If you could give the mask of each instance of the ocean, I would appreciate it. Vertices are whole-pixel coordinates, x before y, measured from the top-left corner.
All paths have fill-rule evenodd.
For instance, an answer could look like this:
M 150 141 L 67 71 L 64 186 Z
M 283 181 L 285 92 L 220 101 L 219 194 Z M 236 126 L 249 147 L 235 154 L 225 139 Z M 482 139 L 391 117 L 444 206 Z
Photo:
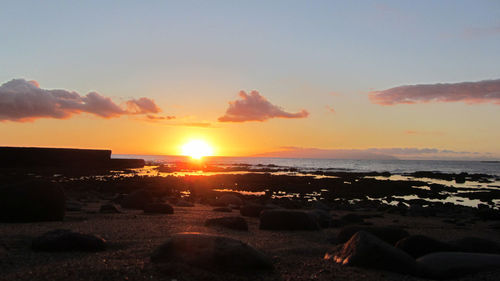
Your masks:
M 399 174 L 410 173 L 418 171 L 430 171 L 446 173 L 479 173 L 493 175 L 500 177 L 500 161 L 463 161 L 441 160 L 363 160 L 341 159 L 314 159 L 292 158 L 241 157 L 206 157 L 203 161 L 211 164 L 226 165 L 245 164 L 253 166 L 262 165 L 272 165 L 297 168 L 302 171 L 327 170 L 334 171 L 359 172 L 389 172 L 393 174 Z M 114 154 L 111 158 L 139 158 L 150 162 L 167 164 L 181 161 L 188 161 L 189 158 L 182 156 L 144 155 L 122 154 Z

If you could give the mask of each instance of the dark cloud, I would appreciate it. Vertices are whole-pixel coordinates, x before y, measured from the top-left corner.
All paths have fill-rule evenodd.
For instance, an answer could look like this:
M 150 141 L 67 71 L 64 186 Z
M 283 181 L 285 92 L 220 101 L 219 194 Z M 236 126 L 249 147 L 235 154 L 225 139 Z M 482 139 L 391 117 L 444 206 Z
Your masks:
M 260 95 L 258 91 L 253 91 L 248 94 L 244 91 L 240 91 L 239 95 L 241 99 L 229 102 L 229 107 L 224 116 L 220 117 L 217 121 L 225 122 L 265 121 L 272 118 L 305 118 L 310 114 L 305 110 L 295 113 L 290 113 L 285 111 L 279 107 L 270 103 L 266 98 Z
M 123 108 L 118 105 L 109 98 L 101 95 L 95 92 L 91 92 L 84 96 L 71 91 L 57 89 L 53 90 L 42 89 L 36 81 L 27 81 L 23 79 L 15 79 L 0 85 L 0 121 L 14 121 L 18 122 L 31 121 L 41 118 L 67 119 L 76 114 L 87 113 L 95 115 L 104 118 L 109 118 L 118 117 L 122 115 L 128 115 L 157 113 L 161 111 L 152 99 L 145 98 L 133 99 L 125 102 L 125 107 Z
M 409 104 L 436 102 L 463 102 L 468 104 L 489 103 L 500 105 L 500 79 L 495 80 L 487 80 L 476 82 L 469 82 L 442 84 L 432 84 L 410 85 L 396 87 L 381 91 L 375 91 L 370 93 L 370 100 L 374 103 L 382 105 Z

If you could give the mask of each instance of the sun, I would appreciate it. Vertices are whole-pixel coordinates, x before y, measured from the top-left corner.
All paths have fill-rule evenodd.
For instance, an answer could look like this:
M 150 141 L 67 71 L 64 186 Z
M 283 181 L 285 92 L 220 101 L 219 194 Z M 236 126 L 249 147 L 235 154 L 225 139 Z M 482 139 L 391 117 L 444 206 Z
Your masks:
M 187 156 L 189 156 L 194 159 L 200 159 L 205 156 L 212 156 L 213 154 L 213 148 L 206 142 L 202 140 L 191 140 L 183 145 L 182 144 L 181 151 L 182 155 Z

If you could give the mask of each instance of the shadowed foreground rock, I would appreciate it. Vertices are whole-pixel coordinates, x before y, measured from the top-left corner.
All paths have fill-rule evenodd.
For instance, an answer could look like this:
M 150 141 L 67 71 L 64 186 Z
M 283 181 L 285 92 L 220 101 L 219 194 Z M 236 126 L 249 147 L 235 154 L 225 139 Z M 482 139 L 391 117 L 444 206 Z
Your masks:
M 46 233 L 34 239 L 32 242 L 31 248 L 35 251 L 57 252 L 74 251 L 95 252 L 105 250 L 106 246 L 106 241 L 102 238 L 96 235 L 84 234 L 63 229 L 58 229 Z
M 56 183 L 40 181 L 29 181 L 19 184 L 4 186 L 0 186 L 0 222 L 26 222 L 49 221 L 60 221 L 64 219 L 66 209 L 65 198 L 65 194 L 62 188 Z
M 500 254 L 500 245 L 496 242 L 481 238 L 477 237 L 465 237 L 460 239 L 449 242 L 461 252 L 479 253 L 483 253 Z
M 335 262 L 345 265 L 381 269 L 395 272 L 413 274 L 417 272 L 417 265 L 414 259 L 406 253 L 381 240 L 368 232 L 360 231 L 355 234 L 348 242 L 346 242 L 340 252 L 334 258 Z
M 341 243 L 348 241 L 354 234 L 360 231 L 364 231 L 369 233 L 390 244 L 394 245 L 400 240 L 410 235 L 407 231 L 395 226 L 387 226 L 383 227 L 371 226 L 349 226 L 341 229 L 337 236 L 337 240 Z
M 276 210 L 267 210 L 261 213 L 260 218 L 260 229 L 273 230 L 319 230 L 320 228 L 316 216 L 308 212 L 303 211 L 274 209 Z
M 175 212 L 174 211 L 173 207 L 168 204 L 164 203 L 151 203 L 153 204 L 149 204 L 145 205 L 144 209 L 144 213 L 155 214 L 172 214 Z
M 443 279 L 458 277 L 467 274 L 475 273 L 484 271 L 493 270 L 500 268 L 500 255 L 492 254 L 471 253 L 455 252 L 440 252 L 423 256 L 417 260 L 418 266 L 426 270 L 422 273 L 427 277 Z
M 244 231 L 248 231 L 248 225 L 245 219 L 241 217 L 221 217 L 219 218 L 207 219 L 205 223 L 206 226 L 212 226 L 228 228 L 230 229 Z
M 215 268 L 227 271 L 251 269 L 272 269 L 272 263 L 269 258 L 259 251 L 241 241 L 225 237 L 198 233 L 182 233 L 174 235 L 166 242 L 157 248 L 153 253 L 150 260 L 155 263 L 170 263 L 174 262 L 179 263 L 183 263 L 208 269 Z
M 413 235 L 402 239 L 396 243 L 396 247 L 404 251 L 413 257 L 416 258 L 432 253 L 437 252 L 451 251 L 455 251 L 455 247 L 447 243 L 439 241 L 429 237 L 422 235 Z
M 243 216 L 252 217 L 259 217 L 262 212 L 265 208 L 263 205 L 252 204 L 248 204 L 248 205 L 241 206 L 240 210 L 240 214 Z
M 216 202 L 216 203 L 221 206 L 234 205 L 239 206 L 243 205 L 243 200 L 238 196 L 234 194 L 225 194 L 218 198 Z

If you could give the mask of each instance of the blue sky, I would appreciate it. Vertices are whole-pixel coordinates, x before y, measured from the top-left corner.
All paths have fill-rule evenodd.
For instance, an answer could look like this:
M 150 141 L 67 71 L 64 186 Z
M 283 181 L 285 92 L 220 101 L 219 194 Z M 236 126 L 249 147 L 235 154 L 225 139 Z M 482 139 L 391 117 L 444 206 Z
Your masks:
M 59 88 L 84 93 L 96 91 L 117 100 L 146 96 L 154 99 L 167 114 L 190 116 L 198 121 L 214 122 L 240 90 L 257 90 L 270 100 L 294 112 L 306 107 L 311 113 L 309 120 L 315 124 L 338 126 L 335 131 L 354 137 L 354 131 L 367 130 L 357 123 L 370 125 L 374 117 L 354 115 L 353 111 L 358 109 L 368 114 L 376 115 L 379 122 L 387 122 L 399 114 L 409 114 L 399 122 L 409 124 L 417 117 L 439 113 L 451 115 L 470 109 L 465 105 L 417 107 L 400 107 L 384 110 L 368 101 L 367 92 L 404 85 L 465 82 L 500 78 L 500 1 L 2 1 L 0 12 L 0 81 L 5 82 L 17 77 L 38 81 L 44 89 Z M 454 127 L 454 133 L 481 126 L 485 128 L 496 125 L 492 120 L 498 117 L 498 105 L 474 106 L 471 124 Z M 380 142 L 376 146 L 446 146 L 446 141 L 435 143 L 428 141 L 400 143 Z M 349 148 L 347 143 L 299 142 L 292 145 Z M 424 117 L 419 127 L 430 127 L 430 131 L 450 127 L 451 119 L 434 128 L 433 118 Z M 336 119 L 326 121 L 325 105 L 330 105 L 338 111 Z M 500 148 L 488 141 L 487 150 L 500 154 Z M 473 145 L 456 144 L 468 149 Z M 334 137 L 325 133 L 324 138 Z

